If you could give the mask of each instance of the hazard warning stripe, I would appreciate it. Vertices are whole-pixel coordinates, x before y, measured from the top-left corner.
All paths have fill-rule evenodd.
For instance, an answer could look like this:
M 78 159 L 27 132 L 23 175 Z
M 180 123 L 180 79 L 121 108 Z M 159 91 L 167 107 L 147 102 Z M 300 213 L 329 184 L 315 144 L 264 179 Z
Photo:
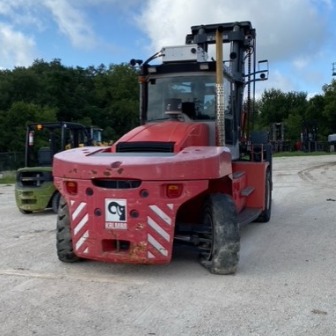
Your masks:
M 151 215 L 147 217 L 147 223 L 149 231 L 147 235 L 147 239 L 150 250 L 147 251 L 147 258 L 152 259 L 160 258 L 160 256 L 168 257 L 171 242 L 173 238 L 173 233 L 171 232 L 172 228 L 173 218 L 172 212 L 175 204 L 170 203 L 159 207 L 158 205 L 149 205 L 149 209 L 151 210 Z
M 168 252 L 166 248 L 159 243 L 154 237 L 149 234 L 148 234 L 147 238 L 149 243 L 159 252 L 164 256 L 166 257 L 168 256 Z
M 72 210 L 71 216 L 74 227 L 73 232 L 74 237 L 73 238 L 75 250 L 79 251 L 80 249 L 85 250 L 81 253 L 89 253 L 89 249 L 86 242 L 89 237 L 89 231 L 86 226 L 89 220 L 89 216 L 87 212 L 87 203 L 83 202 L 79 203 L 72 200 L 70 202 L 73 212 Z M 85 230 L 83 234 L 79 233 L 84 230 Z
M 85 242 L 89 236 L 89 232 L 87 230 L 76 243 L 76 250 L 78 250 Z
M 85 225 L 88 221 L 89 217 L 88 214 L 86 214 L 79 223 L 75 226 L 74 231 L 75 236 Z
M 163 238 L 168 242 L 170 241 L 170 235 L 161 227 L 150 217 L 148 215 L 147 220 L 147 222 L 150 227 L 155 231 Z
M 86 205 L 86 203 L 85 202 L 81 202 L 74 212 L 72 214 L 72 219 L 75 220 L 79 214 Z
M 163 220 L 166 224 L 171 225 L 172 223 L 172 221 L 170 217 L 161 209 L 156 205 L 150 205 L 149 208 Z

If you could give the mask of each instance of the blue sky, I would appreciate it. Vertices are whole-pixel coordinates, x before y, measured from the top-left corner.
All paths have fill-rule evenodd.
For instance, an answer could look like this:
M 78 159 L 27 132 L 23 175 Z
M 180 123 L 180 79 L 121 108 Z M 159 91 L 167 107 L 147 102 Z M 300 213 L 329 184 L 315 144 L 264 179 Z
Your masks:
M 270 70 L 269 81 L 258 84 L 258 90 L 274 88 L 287 92 L 292 91 L 302 91 L 311 96 L 321 92 L 322 85 L 332 82 L 332 63 L 336 61 L 336 0 L 208 0 L 86 0 L 0 0 L 0 68 L 11 69 L 16 66 L 30 66 L 35 59 L 42 59 L 48 62 L 56 58 L 61 60 L 63 65 L 81 67 L 126 63 L 132 58 L 146 59 L 164 46 L 182 44 L 192 25 L 238 21 L 251 21 L 257 32 L 257 53 L 259 59 L 268 59 Z

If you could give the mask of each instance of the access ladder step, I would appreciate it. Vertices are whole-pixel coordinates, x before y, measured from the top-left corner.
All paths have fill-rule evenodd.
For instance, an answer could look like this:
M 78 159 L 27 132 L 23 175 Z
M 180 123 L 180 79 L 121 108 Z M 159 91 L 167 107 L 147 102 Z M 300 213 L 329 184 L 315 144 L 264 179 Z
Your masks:
M 248 186 L 244 188 L 241 192 L 241 196 L 245 196 L 246 197 L 250 195 L 255 189 L 255 188 L 251 186 Z
M 244 176 L 245 174 L 245 172 L 243 171 L 235 171 L 234 173 L 233 171 L 232 177 L 233 175 L 233 179 L 238 179 Z
M 260 208 L 246 208 L 241 212 L 237 216 L 239 227 L 241 227 L 252 222 L 257 219 L 262 212 L 262 209 Z

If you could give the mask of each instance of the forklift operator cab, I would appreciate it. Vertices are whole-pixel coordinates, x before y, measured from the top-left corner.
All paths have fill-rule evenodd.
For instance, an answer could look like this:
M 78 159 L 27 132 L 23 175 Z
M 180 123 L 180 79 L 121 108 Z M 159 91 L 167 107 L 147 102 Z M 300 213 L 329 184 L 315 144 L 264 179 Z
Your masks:
M 156 122 L 159 120 L 172 119 L 187 122 L 201 122 L 207 125 L 209 130 L 209 145 L 215 145 L 216 141 L 216 79 L 214 74 L 207 74 L 195 76 L 190 74 L 184 76 L 151 78 L 148 83 L 148 97 L 147 122 Z M 225 72 L 223 81 L 224 91 L 225 125 L 225 136 L 226 143 L 230 148 L 238 134 L 232 124 L 238 122 L 234 120 L 232 110 L 233 106 L 232 99 L 232 88 L 230 74 Z M 233 156 L 236 157 L 235 152 L 233 150 Z M 162 103 L 166 104 L 162 107 Z
M 215 120 L 216 116 L 215 80 L 215 76 L 211 75 L 197 76 L 186 75 L 172 78 L 168 77 L 152 78 L 148 84 L 149 97 L 148 102 L 148 122 L 162 119 L 162 111 L 165 111 L 167 106 L 162 106 L 162 102 L 165 102 L 170 99 L 179 99 L 181 103 L 181 112 L 186 114 L 190 118 L 194 120 Z M 197 83 L 195 83 L 195 78 L 197 78 Z

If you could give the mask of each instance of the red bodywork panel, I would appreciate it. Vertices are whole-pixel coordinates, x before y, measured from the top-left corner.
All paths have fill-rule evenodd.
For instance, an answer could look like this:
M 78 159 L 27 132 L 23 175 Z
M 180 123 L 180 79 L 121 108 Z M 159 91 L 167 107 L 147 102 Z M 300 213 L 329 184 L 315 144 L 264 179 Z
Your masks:
M 63 187 L 62 179 L 55 178 L 58 186 L 68 202 L 70 210 L 73 244 L 74 250 L 77 255 L 86 258 L 114 262 L 143 263 L 167 263 L 171 260 L 176 214 L 180 205 L 190 198 L 201 193 L 207 189 L 209 183 L 205 180 L 191 182 L 180 181 L 186 186 L 181 196 L 172 200 L 165 196 L 163 185 L 155 181 L 147 181 L 142 183 L 140 188 L 132 189 L 108 189 L 94 187 L 90 180 L 80 181 L 78 195 L 68 195 Z M 117 208 L 113 208 L 113 203 L 117 203 L 122 207 L 123 219 L 117 213 Z M 117 245 L 127 242 L 128 246 L 125 250 Z M 87 189 L 93 190 L 92 194 L 88 195 Z M 112 207 L 113 213 L 109 212 L 109 207 Z
M 159 123 L 149 123 L 145 125 L 137 127 L 129 132 L 121 138 L 112 146 L 111 150 L 115 151 L 118 142 L 129 142 L 141 140 L 160 142 L 175 142 L 174 152 L 178 152 L 184 148 L 191 146 L 208 146 L 209 142 L 209 134 L 208 125 L 203 123 L 191 123 L 175 121 L 166 121 Z
M 237 162 L 233 162 L 233 169 L 236 173 L 238 171 L 243 172 L 246 177 L 246 181 L 245 186 L 249 186 L 249 187 L 253 188 L 253 193 L 250 195 L 253 197 L 245 197 L 245 207 L 264 209 L 265 201 L 265 185 L 266 173 L 269 163 L 267 162 L 245 162 L 239 161 Z
M 160 181 L 215 179 L 228 175 L 232 172 L 231 161 L 231 155 L 228 149 L 224 147 L 189 147 L 178 153 L 113 153 L 103 148 L 98 150 L 93 147 L 86 147 L 68 150 L 55 155 L 53 165 L 53 172 L 54 176 L 68 179 L 85 179 L 106 178 L 151 180 Z
M 122 156 L 118 153 L 105 153 L 103 149 L 99 151 L 95 148 L 89 148 L 75 149 L 57 154 L 54 158 L 54 181 L 57 188 L 66 199 L 70 209 L 71 223 L 73 234 L 74 252 L 79 256 L 91 259 L 119 262 L 168 263 L 171 257 L 176 214 L 180 206 L 208 189 L 210 179 L 216 178 L 231 174 L 231 154 L 222 147 L 189 147 L 179 153 L 166 156 L 155 153 L 155 156 L 140 156 L 129 153 Z M 113 180 L 126 181 L 131 179 L 142 182 L 138 187 L 126 189 L 103 187 L 96 181 Z M 175 198 L 168 198 L 166 191 L 167 184 L 182 184 L 182 195 Z M 124 208 L 125 215 L 123 221 L 109 212 L 108 208 L 114 201 Z M 76 195 L 72 195 L 67 192 L 64 182 L 70 180 L 78 182 L 78 191 Z M 116 241 L 126 241 L 131 243 L 127 251 L 117 251 Z
M 264 186 L 259 186 L 267 167 L 265 163 L 232 163 L 230 151 L 225 147 L 208 146 L 209 136 L 207 124 L 170 121 L 157 124 L 149 124 L 135 129 L 123 137 L 114 146 L 105 148 L 89 147 L 72 149 L 56 154 L 53 161 L 54 184 L 66 200 L 69 208 L 74 252 L 79 256 L 84 258 L 112 262 L 143 263 L 167 263 L 171 260 L 176 218 L 182 205 L 188 202 L 187 213 L 197 209 L 198 203 L 189 203 L 201 196 L 211 192 L 223 192 L 231 194 L 236 203 L 239 212 L 247 206 L 262 208 L 264 203 Z M 129 152 L 121 153 L 115 151 L 119 142 L 136 142 L 139 141 L 174 142 L 174 152 L 166 153 Z M 249 200 L 242 192 L 248 184 L 255 185 L 253 200 Z M 65 186 L 68 181 L 77 182 L 77 192 L 73 193 Z M 172 195 L 167 191 L 172 186 Z

